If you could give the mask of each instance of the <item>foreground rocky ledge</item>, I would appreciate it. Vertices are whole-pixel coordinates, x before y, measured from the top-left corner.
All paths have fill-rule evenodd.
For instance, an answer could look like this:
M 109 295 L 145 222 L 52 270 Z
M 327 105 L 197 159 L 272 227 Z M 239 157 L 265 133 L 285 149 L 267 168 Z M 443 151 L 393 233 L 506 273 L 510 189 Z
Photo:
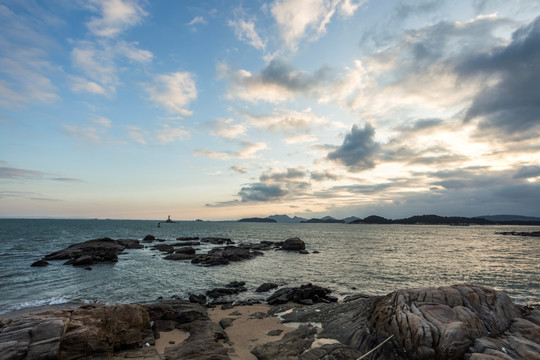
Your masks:
M 301 323 L 299 327 L 286 332 L 274 322 L 263 343 L 258 343 L 243 354 L 235 346 L 238 339 L 232 335 L 231 324 L 246 327 L 251 326 L 249 321 L 240 323 L 239 316 L 248 306 L 233 308 L 224 319 L 216 315 L 216 310 L 182 300 L 164 301 L 149 305 L 124 304 L 107 306 L 102 304 L 95 304 L 5 318 L 0 321 L 0 359 L 118 359 L 127 358 L 150 359 L 228 359 L 232 358 L 275 359 L 357 359 L 365 355 L 364 359 L 540 359 L 540 309 L 531 306 L 527 307 L 514 304 L 506 294 L 489 288 L 471 285 L 455 285 L 446 287 L 400 290 L 384 296 L 354 295 L 340 302 L 323 301 L 303 306 L 286 304 L 277 306 L 264 306 L 265 312 L 251 313 L 250 318 L 279 318 L 284 323 Z M 184 331 L 186 338 L 170 344 L 161 353 L 155 345 L 161 336 L 172 331 Z M 281 295 L 291 294 L 291 299 L 302 300 L 303 294 L 315 294 L 317 286 L 305 286 L 281 291 Z M 317 297 L 324 299 L 327 293 L 319 293 Z

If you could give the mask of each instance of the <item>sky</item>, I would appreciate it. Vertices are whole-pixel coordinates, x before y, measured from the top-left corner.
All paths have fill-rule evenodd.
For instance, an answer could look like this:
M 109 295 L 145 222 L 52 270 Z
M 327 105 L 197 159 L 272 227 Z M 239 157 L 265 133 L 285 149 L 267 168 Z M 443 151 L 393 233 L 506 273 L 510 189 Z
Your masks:
M 281 214 L 309 217 L 364 217 L 374 214 L 393 219 L 425 214 L 472 216 L 499 214 L 540 215 L 540 3 L 536 0 L 426 0 L 422 1 L 360 0 L 187 1 L 103 0 L 0 0 L 0 217 L 43 217 L 145 219 L 220 220 Z

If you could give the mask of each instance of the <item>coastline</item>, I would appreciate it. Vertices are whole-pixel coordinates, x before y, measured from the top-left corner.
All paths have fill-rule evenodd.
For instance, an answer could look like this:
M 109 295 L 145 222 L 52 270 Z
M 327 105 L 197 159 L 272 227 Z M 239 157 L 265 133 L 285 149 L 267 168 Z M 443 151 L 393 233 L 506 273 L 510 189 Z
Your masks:
M 388 338 L 393 338 L 367 358 L 404 359 L 426 359 L 434 356 L 441 359 L 467 358 L 485 359 L 498 354 L 499 358 L 536 359 L 540 351 L 540 306 L 520 306 L 513 303 L 506 294 L 486 287 L 462 284 L 437 288 L 407 289 L 397 291 L 384 296 L 355 295 L 338 302 L 318 301 L 314 290 L 317 286 L 278 289 L 271 297 L 282 292 L 276 304 L 243 302 L 236 305 L 230 302 L 205 305 L 184 300 L 164 300 L 149 305 L 126 304 L 107 305 L 101 304 L 60 304 L 29 309 L 4 314 L 0 321 L 0 359 L 32 359 L 35 354 L 48 354 L 50 359 L 64 359 L 78 357 L 120 359 L 132 358 L 151 359 L 317 359 L 325 356 L 329 359 L 357 359 L 375 348 Z M 286 298 L 289 294 L 294 297 L 295 304 Z

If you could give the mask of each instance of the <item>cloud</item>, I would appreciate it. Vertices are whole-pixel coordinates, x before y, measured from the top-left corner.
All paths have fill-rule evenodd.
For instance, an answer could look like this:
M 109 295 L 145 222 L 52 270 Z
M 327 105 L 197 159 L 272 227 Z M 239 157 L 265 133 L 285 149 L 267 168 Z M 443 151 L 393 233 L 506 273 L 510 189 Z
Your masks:
M 93 17 L 90 21 L 86 23 L 87 28 L 95 35 L 100 37 L 113 38 L 117 36 L 128 28 L 140 23 L 147 13 L 137 0 L 91 0 L 88 5 L 94 10 L 100 13 L 100 17 Z
M 355 123 L 352 128 L 350 133 L 346 134 L 343 144 L 327 155 L 327 159 L 336 161 L 346 166 L 353 171 L 362 171 L 375 167 L 375 156 L 380 149 L 380 144 L 374 140 L 375 130 L 369 123 L 365 123 L 364 129 L 359 128 Z
M 281 185 L 277 184 L 271 184 L 255 183 L 242 187 L 238 194 L 240 197 L 242 202 L 262 202 L 275 201 L 282 198 L 288 194 L 288 190 Z
M 520 28 L 513 33 L 512 40 L 508 45 L 496 47 L 487 52 L 478 53 L 463 60 L 456 68 L 459 74 L 464 77 L 480 76 L 492 79 L 499 77 L 495 84 L 488 85 L 476 95 L 465 116 L 465 121 L 470 121 L 479 117 L 479 135 L 485 134 L 490 137 L 492 132 L 503 138 L 510 140 L 517 140 L 525 138 L 538 137 L 540 125 L 540 65 L 540 16 L 530 23 Z
M 0 4 L 0 22 L 2 26 L 0 33 L 0 46 L 2 50 L 0 58 L 0 105 L 11 107 L 33 102 L 48 103 L 59 99 L 58 89 L 52 80 L 53 76 L 60 70 L 50 62 L 48 55 L 50 51 L 56 51 L 59 45 L 50 37 L 46 35 L 48 30 L 56 28 L 59 20 L 45 10 L 36 5 L 38 15 L 27 11 L 16 13 L 4 4 Z
M 247 127 L 243 124 L 235 124 L 234 119 L 228 118 L 230 119 L 222 120 L 220 119 L 209 122 L 210 126 L 214 129 L 210 133 L 215 136 L 217 136 L 229 139 L 234 139 L 239 137 L 245 135 L 247 131 Z
M 191 102 L 197 98 L 197 90 L 194 78 L 194 75 L 188 72 L 177 72 L 173 73 L 165 74 L 155 76 L 153 84 L 146 84 L 146 90 L 149 94 L 151 99 L 154 103 L 172 113 L 187 116 L 191 115 L 192 111 L 188 110 L 187 107 Z
M 518 179 L 525 179 L 539 177 L 540 175 L 540 166 L 534 165 L 532 166 L 525 166 L 518 169 L 518 170 L 513 177 L 513 178 Z
M 335 174 L 330 171 L 326 170 L 324 171 L 315 171 L 310 173 L 311 179 L 315 181 L 334 181 L 339 179 L 340 177 L 336 174 Z
M 238 173 L 243 174 L 247 173 L 248 169 L 248 166 L 245 164 L 236 164 L 232 166 L 231 165 L 230 169 Z
M 403 133 L 415 133 L 435 130 L 445 123 L 443 119 L 437 118 L 426 118 L 424 119 L 420 119 L 413 121 L 415 122 L 405 124 L 397 127 L 395 129 Z
M 263 173 L 260 177 L 260 181 L 263 183 L 276 182 L 281 182 L 285 181 L 289 182 L 293 181 L 298 181 L 304 178 L 307 174 L 305 170 L 297 168 L 288 168 L 286 171 L 280 172 Z
M 157 132 L 156 136 L 160 143 L 164 145 L 177 141 L 180 141 L 190 137 L 190 133 L 186 130 L 180 127 L 178 128 L 174 128 L 167 125 L 163 125 Z
M 57 199 L 46 198 L 42 196 L 42 194 L 34 192 L 18 191 L 0 191 L 0 198 L 24 198 L 29 200 L 42 201 L 50 201 L 52 202 L 57 201 L 61 201 Z
M 82 182 L 82 180 L 74 178 L 58 177 L 51 177 L 51 174 L 44 172 L 40 171 L 23 169 L 10 167 L 0 167 L 0 179 L 11 180 L 29 180 L 33 181 L 46 180 L 50 180 L 64 182 Z
M 255 102 L 260 100 L 275 103 L 291 100 L 294 95 L 317 96 L 319 90 L 327 83 L 333 79 L 333 70 L 326 66 L 324 66 L 313 74 L 295 68 L 283 60 L 279 59 L 273 59 L 263 68 L 259 74 L 253 74 L 246 70 L 235 70 L 224 64 L 219 64 L 217 68 L 218 77 L 226 79 L 233 85 L 228 90 L 228 96 L 232 98 L 236 97 L 246 101 Z
M 234 28 L 236 35 L 240 41 L 243 41 L 260 50 L 265 50 L 266 44 L 260 37 L 255 29 L 255 22 L 242 19 L 236 19 L 228 21 L 228 25 Z
M 100 42 L 82 41 L 77 43 L 71 52 L 71 57 L 73 65 L 76 69 L 80 70 L 85 77 L 77 76 L 70 76 L 72 90 L 76 92 L 88 92 L 96 94 L 107 95 L 114 93 L 120 81 L 119 76 L 118 62 L 123 59 L 136 64 L 146 64 L 152 61 L 153 57 L 152 53 L 137 47 L 138 43 L 134 42 L 117 41 L 113 43 L 107 42 Z
M 127 129 L 127 134 L 129 138 L 133 141 L 142 145 L 148 145 L 147 138 L 148 140 L 149 135 L 148 131 L 147 131 L 136 126 L 125 126 L 126 131 Z
M 278 26 L 281 35 L 288 49 L 295 51 L 300 41 L 307 37 L 311 40 L 315 40 L 326 32 L 326 27 L 339 8 L 339 15 L 346 16 L 351 16 L 363 1 L 358 2 L 337 0 L 276 0 L 270 7 L 271 13 Z
M 241 141 L 239 144 L 241 149 L 235 152 L 231 151 L 217 152 L 212 150 L 206 149 L 200 149 L 195 151 L 194 154 L 196 156 L 203 156 L 212 158 L 220 160 L 229 160 L 233 158 L 242 159 L 256 158 L 256 153 L 267 148 L 267 144 L 263 142 L 258 142 L 254 143 L 246 141 Z
M 188 26 L 193 26 L 199 24 L 203 25 L 207 25 L 208 23 L 206 19 L 202 16 L 195 16 L 191 21 L 186 24 Z
M 93 81 L 88 80 L 84 78 L 75 76 L 70 76 L 69 78 L 71 82 L 71 90 L 78 93 L 86 92 L 101 95 L 107 95 L 107 90 L 97 83 Z
M 22 169 L 9 167 L 0 167 L 0 179 L 17 180 L 42 180 L 46 175 L 46 173 L 39 171 Z
M 100 117 L 93 120 L 91 121 L 94 123 L 105 128 L 111 128 L 112 126 L 112 121 L 109 119 L 104 117 Z
M 66 124 L 62 127 L 64 131 L 71 136 L 79 137 L 91 142 L 98 142 L 102 140 L 100 135 L 104 132 L 100 128 L 93 126 L 85 126 L 73 124 Z
M 317 116 L 310 108 L 308 108 L 302 111 L 298 111 L 285 109 L 275 110 L 271 115 L 257 115 L 243 114 L 244 118 L 250 122 L 253 126 L 260 128 L 264 128 L 271 131 L 282 131 L 289 132 L 306 131 L 317 125 L 327 125 L 331 122 L 326 118 Z

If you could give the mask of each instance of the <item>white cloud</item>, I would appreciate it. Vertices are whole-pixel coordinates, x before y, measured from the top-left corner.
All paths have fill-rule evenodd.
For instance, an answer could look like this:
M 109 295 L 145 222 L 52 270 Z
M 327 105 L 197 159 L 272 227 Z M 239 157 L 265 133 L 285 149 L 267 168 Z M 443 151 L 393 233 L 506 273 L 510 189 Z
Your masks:
M 91 126 L 84 126 L 72 124 L 66 124 L 63 128 L 65 132 L 71 136 L 79 137 L 87 141 L 93 142 L 97 142 L 101 141 L 100 132 L 98 128 Z
M 292 131 L 307 130 L 315 126 L 326 125 L 330 123 L 325 117 L 320 117 L 313 113 L 312 109 L 308 108 L 302 111 L 289 110 L 287 109 L 278 110 L 269 115 L 254 115 L 244 114 L 244 117 L 254 126 L 261 128 L 265 128 L 271 131 Z
M 104 37 L 111 38 L 115 37 L 128 28 L 141 22 L 143 18 L 148 14 L 136 0 L 92 0 L 89 5 L 94 9 L 100 13 L 100 17 L 94 17 L 86 24 L 88 28 L 94 35 Z
M 140 144 L 144 145 L 148 145 L 147 139 L 149 135 L 148 131 L 142 129 L 136 126 L 125 126 L 126 129 L 128 133 L 128 137 L 133 141 Z
M 192 114 L 192 112 L 186 108 L 189 104 L 189 103 L 197 98 L 197 91 L 193 73 L 186 72 L 176 72 L 174 73 L 157 75 L 154 80 L 154 84 L 146 84 L 146 89 L 149 94 L 152 101 L 172 113 L 187 116 Z
M 84 42 L 72 50 L 71 55 L 72 60 L 75 67 L 82 71 L 83 74 L 92 81 L 86 81 L 81 78 L 75 78 L 75 89 L 79 91 L 86 89 L 92 90 L 93 93 L 99 93 L 103 89 L 107 94 L 114 93 L 117 85 L 119 81 L 113 55 L 105 49 L 97 49 L 94 44 L 89 42 Z
M 100 117 L 98 118 L 93 120 L 93 124 L 94 123 L 103 127 L 107 128 L 111 128 L 112 126 L 112 121 L 109 119 L 104 117 Z
M 266 45 L 264 41 L 260 37 L 255 29 L 255 23 L 252 21 L 247 21 L 243 19 L 239 19 L 235 20 L 230 20 L 228 24 L 235 29 L 235 33 L 239 39 L 239 40 L 244 41 L 251 45 L 257 49 L 261 50 L 265 50 Z
M 338 8 L 341 15 L 347 16 L 351 16 L 361 4 L 363 2 L 353 2 L 349 0 L 276 0 L 271 6 L 271 12 L 278 25 L 282 37 L 290 50 L 296 50 L 298 43 L 306 37 L 308 37 L 312 40 L 317 38 L 326 32 L 326 27 Z
M 180 141 L 190 137 L 190 133 L 186 130 L 182 128 L 174 128 L 167 125 L 163 125 L 161 129 L 158 131 L 156 136 L 159 140 L 161 144 L 168 144 L 175 141 Z
M 219 152 L 207 149 L 200 149 L 195 151 L 194 154 L 196 156 L 203 156 L 216 159 L 223 160 L 229 160 L 233 158 L 242 159 L 248 159 L 256 157 L 256 153 L 260 151 L 268 148 L 267 144 L 263 142 L 258 142 L 254 143 L 245 141 L 240 141 L 240 150 L 235 152 L 231 151 Z
M 142 64 L 151 62 L 153 58 L 153 54 L 150 51 L 138 48 L 138 42 L 131 42 L 119 41 L 114 47 L 114 51 L 117 56 L 124 56 L 129 60 L 138 63 L 142 63 Z
M 207 20 L 204 17 L 200 16 L 195 16 L 191 21 L 186 24 L 188 26 L 193 26 L 199 24 L 205 25 L 207 24 Z
M 26 103 L 37 102 L 46 103 L 59 99 L 58 90 L 51 80 L 54 75 L 59 70 L 48 60 L 48 55 L 51 49 L 57 49 L 58 44 L 50 37 L 46 35 L 46 31 L 55 26 L 53 16 L 44 10 L 40 13 L 46 21 L 37 21 L 24 12 L 15 13 L 5 5 L 0 4 L 0 22 L 1 26 L 0 37 L 0 104 L 9 107 Z
M 230 118 L 225 120 L 216 120 L 211 122 L 210 125 L 214 128 L 211 132 L 212 135 L 217 136 L 223 137 L 229 139 L 234 139 L 239 137 L 245 134 L 248 128 L 243 124 L 235 124 L 233 119 Z
M 75 76 L 70 76 L 69 78 L 71 82 L 71 90 L 75 92 L 85 92 L 102 95 L 107 95 L 107 91 L 103 87 L 97 83 L 93 81 L 88 80 L 84 78 Z

